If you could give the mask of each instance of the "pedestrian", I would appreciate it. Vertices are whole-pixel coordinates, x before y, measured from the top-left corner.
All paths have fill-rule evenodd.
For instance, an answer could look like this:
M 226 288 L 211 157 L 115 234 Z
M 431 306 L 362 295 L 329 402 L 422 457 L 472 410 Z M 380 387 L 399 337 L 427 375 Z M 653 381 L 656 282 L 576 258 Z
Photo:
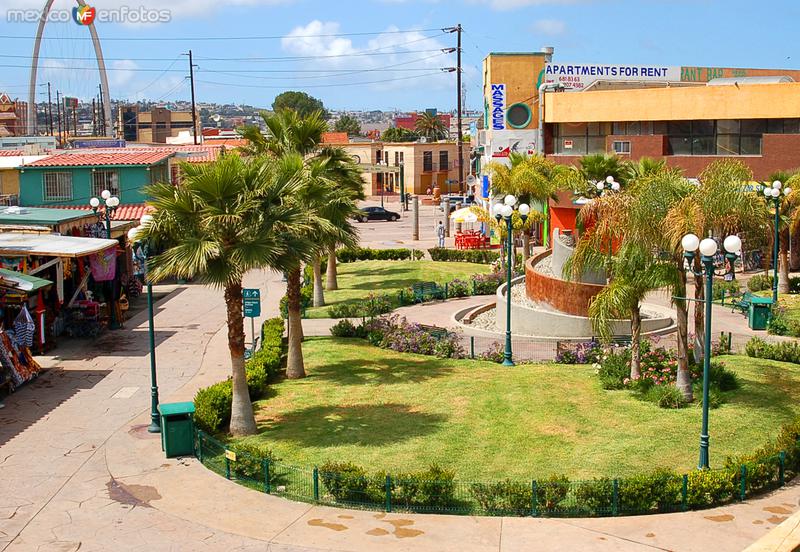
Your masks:
M 426 190 L 426 195 L 430 196 L 432 192 L 430 185 Z
M 440 220 L 436 229 L 438 240 L 438 247 L 443 248 L 445 247 L 445 229 L 441 220 Z

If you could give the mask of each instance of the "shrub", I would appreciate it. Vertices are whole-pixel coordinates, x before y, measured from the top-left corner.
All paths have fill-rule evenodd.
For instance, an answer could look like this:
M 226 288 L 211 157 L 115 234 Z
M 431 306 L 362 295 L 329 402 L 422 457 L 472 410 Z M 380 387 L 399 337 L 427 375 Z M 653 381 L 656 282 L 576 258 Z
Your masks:
M 570 485 L 569 479 L 563 475 L 553 475 L 543 481 L 537 483 L 537 504 L 540 512 L 545 513 L 551 513 L 558 510 L 560 503 L 566 498 Z
M 420 259 L 424 255 L 422 252 L 405 248 L 397 249 L 377 249 L 357 247 L 355 248 L 346 248 L 338 250 L 336 255 L 339 262 L 345 263 L 368 260 L 401 260 Z
M 739 388 L 740 384 L 735 373 L 727 368 L 723 362 L 715 361 L 710 362 L 710 373 L 709 380 L 711 384 L 717 387 L 720 391 L 725 392 L 735 390 Z
M 201 429 L 212 434 L 230 422 L 232 402 L 232 384 L 230 380 L 226 380 L 215 384 L 197 391 L 194 400 L 195 409 L 194 418 L 195 424 Z
M 246 374 L 246 378 L 250 399 L 255 400 L 261 398 L 266 391 L 268 378 L 267 367 L 272 361 L 262 360 L 265 355 L 263 351 L 259 351 L 250 359 L 245 364 Z M 277 357 L 276 359 L 278 366 L 280 362 L 280 357 Z
M 724 470 L 696 470 L 688 473 L 687 496 L 687 502 L 690 508 L 703 508 L 721 504 L 729 501 L 733 498 L 736 487 L 737 471 L 722 469 Z
M 446 284 L 447 294 L 447 298 L 454 297 L 464 297 L 470 295 L 471 287 L 469 282 L 459 279 L 455 279 Z
M 750 292 L 755 292 L 772 289 L 773 282 L 773 278 L 771 275 L 761 274 L 757 274 L 749 279 L 747 285 Z
M 610 348 L 601 358 L 599 364 L 596 362 L 598 376 L 603 389 L 610 390 L 622 389 L 628 384 L 630 372 L 630 350 L 626 348 Z
M 668 384 L 656 385 L 647 390 L 645 394 L 646 400 L 655 403 L 661 408 L 676 409 L 685 407 L 687 403 L 682 394 L 674 385 Z
M 497 363 L 502 363 L 505 357 L 505 353 L 503 343 L 496 341 L 491 344 L 489 348 L 478 355 L 478 358 L 482 360 L 489 361 Z
M 330 331 L 333 337 L 348 338 L 355 337 L 357 332 L 356 326 L 346 319 L 343 319 L 331 327 Z
M 558 350 L 555 361 L 558 363 L 569 364 L 593 364 L 598 362 L 603 352 L 599 342 L 589 341 L 576 343 L 562 342 L 557 345 Z
M 341 303 L 343 304 L 333 305 L 327 308 L 328 318 L 355 318 L 360 317 L 363 310 L 358 304 L 352 303 L 353 304 L 345 303 Z
M 248 442 L 237 442 L 226 447 L 236 453 L 236 461 L 231 463 L 231 467 L 238 478 L 246 478 L 260 482 L 264 481 L 263 459 L 267 459 L 273 462 L 277 459 L 271 450 L 261 445 Z
M 496 293 L 499 286 L 506 281 L 505 275 L 497 272 L 486 274 L 477 274 L 470 277 L 470 280 L 472 288 L 472 295 L 492 295 Z
M 427 470 L 398 475 L 392 479 L 392 500 L 395 505 L 414 510 L 436 509 L 446 508 L 455 504 L 455 473 L 433 464 Z M 381 474 L 384 486 L 385 493 L 385 475 Z
M 745 351 L 748 356 L 756 358 L 761 358 L 785 362 L 790 362 L 800 364 L 800 343 L 784 341 L 776 343 L 770 343 L 758 337 L 752 337 L 746 345 Z
M 767 325 L 767 330 L 769 334 L 783 336 L 789 334 L 789 326 L 785 314 L 785 310 L 779 307 L 777 308 L 773 308 L 772 315 L 769 319 Z
M 489 264 L 499 259 L 499 252 L 488 250 L 464 250 L 441 248 L 436 247 L 427 250 L 433 261 L 466 262 L 482 264 Z
M 730 281 L 718 280 L 714 280 L 712 290 L 712 300 L 717 301 L 732 296 L 739 295 L 741 290 L 739 282 L 735 280 Z
M 523 515 L 529 513 L 532 507 L 532 488 L 530 484 L 516 482 L 507 479 L 491 483 L 473 483 L 470 487 L 470 493 L 478 504 L 482 513 L 489 515 Z
M 613 498 L 613 484 L 611 479 L 604 477 L 585 481 L 580 484 L 576 491 L 576 496 L 577 502 L 586 513 L 593 515 L 607 515 L 612 512 Z
M 337 502 L 363 502 L 366 495 L 368 480 L 364 469 L 349 462 L 328 462 L 319 467 L 319 475 L 324 486 Z
M 675 510 L 682 503 L 682 477 L 669 470 L 663 469 L 658 469 L 650 473 L 634 475 L 620 480 L 619 485 L 619 512 L 625 514 L 634 514 L 649 513 L 655 510 L 662 512 Z
M 283 339 L 284 327 L 284 320 L 278 316 L 264 321 L 261 328 L 262 340 L 262 347 L 264 347 L 268 344 L 280 343 Z
M 365 326 L 367 337 L 372 344 L 399 352 L 408 352 L 426 355 L 435 355 L 441 358 L 465 358 L 465 353 L 457 335 L 446 331 L 443 335 L 434 335 L 431 330 L 417 324 L 408 323 L 406 319 L 395 316 L 372 319 Z
M 333 318 L 362 318 L 379 316 L 392 311 L 395 307 L 395 303 L 390 295 L 380 295 L 370 294 L 368 298 L 364 299 L 357 303 L 345 303 L 331 306 L 327 309 L 328 317 Z

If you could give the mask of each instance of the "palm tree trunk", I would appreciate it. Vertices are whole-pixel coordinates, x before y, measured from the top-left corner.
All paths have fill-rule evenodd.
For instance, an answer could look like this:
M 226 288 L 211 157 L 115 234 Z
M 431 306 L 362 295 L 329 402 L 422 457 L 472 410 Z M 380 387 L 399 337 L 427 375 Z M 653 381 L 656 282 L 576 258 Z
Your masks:
M 523 245 L 523 263 L 527 262 L 530 256 L 530 235 L 529 231 L 523 231 L 522 237 Z
M 676 306 L 677 348 L 677 371 L 676 386 L 681 392 L 687 401 L 691 401 L 693 398 L 691 377 L 688 366 L 688 301 L 679 299 L 674 301 Z M 686 297 L 686 274 L 684 268 L 684 261 L 683 257 L 679 255 L 676 261 L 678 269 L 678 282 L 673 293 L 677 297 Z
M 321 259 L 318 253 L 313 260 L 313 307 L 321 307 L 325 305 L 324 296 L 324 292 L 322 283 L 321 264 Z
M 299 267 L 289 271 L 287 274 L 288 322 L 288 343 L 287 366 L 287 377 L 290 379 L 298 379 L 306 377 L 302 349 L 302 343 L 303 335 L 301 319 L 300 291 L 301 287 L 301 272 Z
M 243 302 L 241 281 L 226 285 L 224 294 L 227 310 L 228 344 L 230 352 L 232 375 L 232 405 L 229 432 L 235 436 L 257 434 L 257 427 L 247 385 L 244 359 L 245 341 L 242 307 Z
M 335 245 L 329 245 L 328 251 L 326 289 L 328 291 L 338 290 L 338 287 L 336 249 Z
M 793 225 L 790 234 L 790 241 L 791 245 L 790 250 L 790 260 L 789 265 L 791 270 L 800 270 L 800 232 L 798 232 L 796 226 Z
M 637 302 L 635 306 L 631 310 L 631 367 L 630 378 L 633 380 L 640 378 L 641 352 L 640 342 L 641 336 L 641 315 L 639 303 Z
M 788 253 L 789 233 L 788 229 L 783 229 L 780 233 L 778 264 L 779 269 L 778 280 L 778 292 L 782 294 L 788 294 L 790 291 L 790 287 L 789 264 Z
M 704 300 L 705 292 L 704 277 L 695 275 L 694 279 L 695 287 L 694 296 L 696 300 L 694 304 L 694 345 L 693 349 L 694 353 L 694 363 L 701 366 L 705 354 L 703 337 L 705 332 L 704 315 L 704 309 L 700 301 Z M 699 254 L 694 257 L 694 268 L 695 272 L 702 272 L 703 268 L 700 262 Z

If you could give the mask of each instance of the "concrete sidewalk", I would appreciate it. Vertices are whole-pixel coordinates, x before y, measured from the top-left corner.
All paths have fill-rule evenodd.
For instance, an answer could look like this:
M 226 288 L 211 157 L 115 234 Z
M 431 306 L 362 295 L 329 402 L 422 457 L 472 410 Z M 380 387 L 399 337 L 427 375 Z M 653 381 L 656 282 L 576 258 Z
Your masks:
M 157 435 L 148 435 L 149 389 L 146 319 L 139 315 L 127 323 L 127 329 L 108 334 L 95 342 L 75 342 L 50 363 L 55 368 L 10 398 L 0 416 L 0 550 L 140 550 L 411 551 L 628 550 L 741 550 L 800 508 L 800 484 L 758 500 L 707 511 L 654 516 L 573 520 L 389 514 L 335 509 L 293 502 L 249 490 L 212 473 L 192 458 L 167 460 L 163 457 Z M 157 306 L 159 380 L 162 402 L 191 399 L 196 389 L 225 378 L 230 373 L 222 293 L 202 286 L 185 286 Z M 267 287 L 265 317 L 274 314 L 272 295 L 281 296 L 275 274 L 255 273 L 247 282 Z

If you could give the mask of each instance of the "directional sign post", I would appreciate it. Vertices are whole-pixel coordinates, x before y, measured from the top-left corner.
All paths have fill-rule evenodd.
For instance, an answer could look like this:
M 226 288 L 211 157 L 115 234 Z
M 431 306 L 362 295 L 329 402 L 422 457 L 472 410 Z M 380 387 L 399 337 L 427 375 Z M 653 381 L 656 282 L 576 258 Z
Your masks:
M 250 358 L 255 351 L 257 343 L 255 337 L 254 318 L 261 316 L 260 290 L 255 288 L 245 288 L 243 291 L 243 305 L 244 317 L 249 317 L 251 320 L 251 341 L 252 345 L 250 350 L 245 352 L 246 358 Z

